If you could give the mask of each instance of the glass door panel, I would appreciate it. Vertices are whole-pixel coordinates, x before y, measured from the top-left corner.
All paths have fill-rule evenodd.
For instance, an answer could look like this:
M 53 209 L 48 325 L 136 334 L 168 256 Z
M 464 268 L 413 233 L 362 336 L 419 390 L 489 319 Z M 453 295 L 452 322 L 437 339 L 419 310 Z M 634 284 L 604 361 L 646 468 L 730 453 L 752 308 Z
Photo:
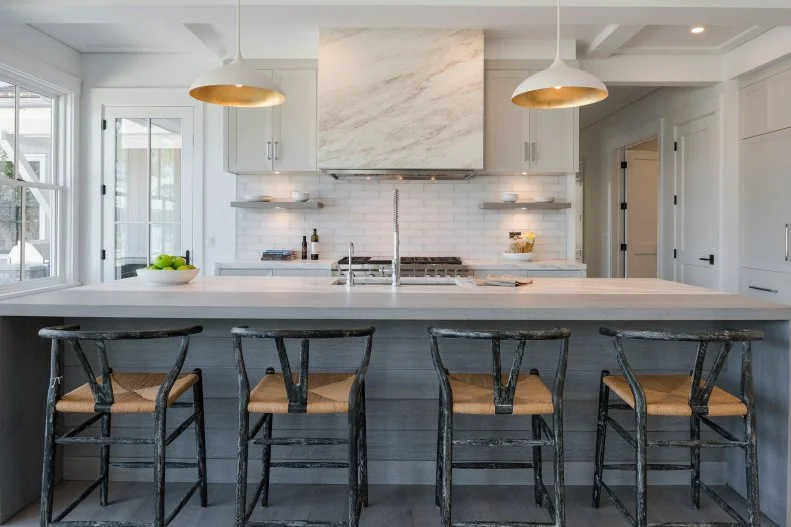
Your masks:
M 191 130 L 191 122 L 177 111 L 162 109 L 151 109 L 147 112 L 132 108 L 128 112 L 136 111 L 138 115 L 118 116 L 108 122 L 108 130 L 114 137 L 106 137 L 107 144 L 112 145 L 113 163 L 106 162 L 105 167 L 109 168 L 111 181 L 107 191 L 112 204 L 111 229 L 114 233 L 108 264 L 105 268 L 105 279 L 119 279 L 135 276 L 137 269 L 147 266 L 161 253 L 185 255 L 191 241 L 191 230 L 182 205 L 189 192 L 184 169 L 190 165 L 192 140 L 189 134 L 186 139 L 183 131 Z M 185 151 L 184 144 L 191 146 Z

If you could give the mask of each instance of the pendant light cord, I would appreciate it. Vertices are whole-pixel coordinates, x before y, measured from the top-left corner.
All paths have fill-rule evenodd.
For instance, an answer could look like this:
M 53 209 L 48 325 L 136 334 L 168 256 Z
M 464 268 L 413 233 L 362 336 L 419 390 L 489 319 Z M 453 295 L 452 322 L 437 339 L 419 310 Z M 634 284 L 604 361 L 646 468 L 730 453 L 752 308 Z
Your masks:
M 560 43 L 561 35 L 561 29 L 560 6 L 560 0 L 557 0 L 557 40 L 556 57 L 560 59 L 561 53 Z
M 239 60 L 242 58 L 241 55 L 241 0 L 237 0 L 237 47 L 235 60 Z

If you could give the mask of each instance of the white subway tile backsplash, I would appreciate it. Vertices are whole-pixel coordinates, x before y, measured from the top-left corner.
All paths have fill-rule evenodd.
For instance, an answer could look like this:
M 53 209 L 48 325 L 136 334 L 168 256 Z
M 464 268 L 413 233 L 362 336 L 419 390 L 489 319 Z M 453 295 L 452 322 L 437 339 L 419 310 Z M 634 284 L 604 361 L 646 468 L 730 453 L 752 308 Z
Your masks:
M 400 190 L 401 254 L 456 255 L 466 259 L 495 258 L 508 245 L 508 231 L 531 230 L 537 233 L 536 251 L 543 259 L 562 259 L 566 258 L 567 216 L 566 211 L 508 211 L 480 210 L 481 201 L 497 201 L 504 191 L 517 192 L 522 200 L 541 195 L 553 196 L 560 201 L 566 201 L 566 181 L 564 176 L 480 176 L 465 182 L 430 182 L 354 181 L 336 182 L 324 175 L 237 176 L 237 195 L 239 199 L 248 194 L 266 194 L 278 199 L 289 199 L 291 190 L 308 191 L 312 199 L 322 201 L 324 208 L 310 211 L 259 211 L 251 209 L 236 209 L 236 259 L 256 260 L 263 249 L 291 249 L 299 251 L 303 234 L 309 236 L 316 227 L 321 238 L 321 257 L 338 258 L 347 253 L 349 241 L 354 241 L 358 254 L 389 254 L 392 250 L 392 192 L 396 187 Z

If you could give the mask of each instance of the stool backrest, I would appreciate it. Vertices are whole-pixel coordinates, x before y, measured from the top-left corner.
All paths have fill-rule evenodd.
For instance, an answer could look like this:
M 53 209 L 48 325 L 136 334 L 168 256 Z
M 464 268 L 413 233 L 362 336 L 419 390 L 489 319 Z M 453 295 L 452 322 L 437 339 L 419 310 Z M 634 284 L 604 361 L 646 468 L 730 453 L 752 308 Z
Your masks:
M 742 390 L 752 397 L 751 343 L 763 339 L 763 333 L 751 330 L 728 330 L 716 332 L 687 333 L 679 332 L 634 331 L 602 328 L 599 333 L 613 338 L 618 361 L 633 392 L 639 385 L 636 376 L 627 359 L 623 345 L 623 340 L 634 340 L 697 343 L 697 348 L 694 365 L 691 371 L 691 384 L 688 402 L 693 414 L 706 415 L 710 398 L 734 344 L 741 343 L 743 348 L 742 359 Z M 716 355 L 706 374 L 705 365 L 710 347 L 714 347 L 720 345 Z
M 441 385 L 441 390 L 445 396 L 452 396 L 447 371 L 444 366 L 439 347 L 439 339 L 467 339 L 491 341 L 492 377 L 494 392 L 494 406 L 497 414 L 512 414 L 516 390 L 524 355 L 528 341 L 541 341 L 556 340 L 561 341 L 558 366 L 553 391 L 553 398 L 558 404 L 562 398 L 568 357 L 568 341 L 570 337 L 570 330 L 562 328 L 547 330 L 507 331 L 477 331 L 435 328 L 429 330 L 432 357 Z M 503 385 L 501 346 L 502 341 L 516 341 L 517 345 L 509 372 L 507 384 Z
M 81 331 L 79 326 L 71 325 L 44 328 L 39 331 L 39 336 L 52 341 L 51 354 L 51 386 L 55 383 L 60 384 L 62 380 L 60 361 L 60 353 L 68 343 L 76 354 L 96 403 L 96 411 L 108 411 L 114 402 L 114 396 L 112 382 L 112 369 L 109 362 L 106 341 L 149 340 L 181 337 L 180 349 L 174 366 L 169 373 L 158 394 L 157 400 L 159 403 L 162 395 L 166 398 L 177 378 L 185 361 L 191 335 L 202 332 L 203 328 L 199 326 L 171 329 L 132 331 Z M 100 384 L 82 345 L 82 341 L 93 342 L 96 351 L 101 380 Z
M 255 329 L 244 326 L 232 328 L 233 343 L 235 354 L 240 391 L 240 400 L 246 405 L 249 398 L 250 389 L 242 347 L 242 339 L 249 338 L 274 340 L 289 403 L 289 413 L 305 413 L 307 409 L 309 388 L 310 352 L 310 339 L 320 339 L 365 338 L 365 346 L 362 359 L 356 371 L 356 378 L 353 385 L 352 394 L 356 393 L 357 389 L 364 381 L 370 359 L 375 328 L 338 329 L 320 330 L 275 330 Z M 295 382 L 292 368 L 285 344 L 285 339 L 296 339 L 301 341 L 301 348 L 298 380 Z M 266 373 L 275 373 L 272 369 Z

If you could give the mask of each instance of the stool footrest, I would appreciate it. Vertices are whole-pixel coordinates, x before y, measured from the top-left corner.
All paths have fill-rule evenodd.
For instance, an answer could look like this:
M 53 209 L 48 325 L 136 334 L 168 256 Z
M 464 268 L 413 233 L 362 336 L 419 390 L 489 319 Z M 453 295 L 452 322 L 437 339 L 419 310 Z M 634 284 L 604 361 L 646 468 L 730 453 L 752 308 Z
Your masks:
M 253 440 L 252 443 L 258 445 L 289 446 L 293 446 L 297 445 L 302 446 L 333 445 L 348 445 L 348 439 L 340 438 L 272 438 L 270 439 L 262 438 Z
M 663 464 L 649 463 L 645 465 L 647 470 L 670 471 L 680 471 L 691 470 L 693 469 L 692 465 L 686 464 Z M 602 470 L 631 471 L 636 471 L 636 464 L 632 463 L 626 464 L 602 464 Z
M 62 521 L 52 522 L 48 524 L 48 527 L 152 527 L 153 523 L 149 522 L 145 523 L 141 523 L 117 521 L 80 521 L 74 520 L 76 521 Z
M 520 469 L 530 469 L 534 468 L 533 463 L 513 462 L 512 463 L 506 462 L 452 462 L 452 468 L 457 469 L 492 469 L 497 470 Z
M 454 439 L 452 443 L 456 446 L 475 446 L 498 447 L 532 447 L 551 446 L 554 444 L 552 440 L 517 439 Z
M 119 445 L 123 444 L 128 445 L 153 445 L 155 440 L 151 439 L 114 437 L 89 436 L 69 437 L 62 437 L 55 438 L 54 443 L 61 445 Z
M 493 522 L 479 521 L 477 522 L 453 522 L 451 527 L 555 527 L 556 523 L 536 522 Z
M 269 521 L 262 521 L 246 522 L 244 527 L 347 527 L 349 522 L 333 522 L 311 521 L 298 521 L 276 520 L 271 520 Z
M 313 462 L 271 462 L 269 467 L 276 468 L 348 468 L 349 466 L 347 462 L 332 462 L 317 461 Z
M 150 468 L 154 467 L 155 463 L 142 461 L 138 462 L 128 461 L 110 461 L 110 466 L 118 468 L 129 468 L 133 469 Z M 166 462 L 165 465 L 166 468 L 178 469 L 197 468 L 197 463 L 193 462 Z

